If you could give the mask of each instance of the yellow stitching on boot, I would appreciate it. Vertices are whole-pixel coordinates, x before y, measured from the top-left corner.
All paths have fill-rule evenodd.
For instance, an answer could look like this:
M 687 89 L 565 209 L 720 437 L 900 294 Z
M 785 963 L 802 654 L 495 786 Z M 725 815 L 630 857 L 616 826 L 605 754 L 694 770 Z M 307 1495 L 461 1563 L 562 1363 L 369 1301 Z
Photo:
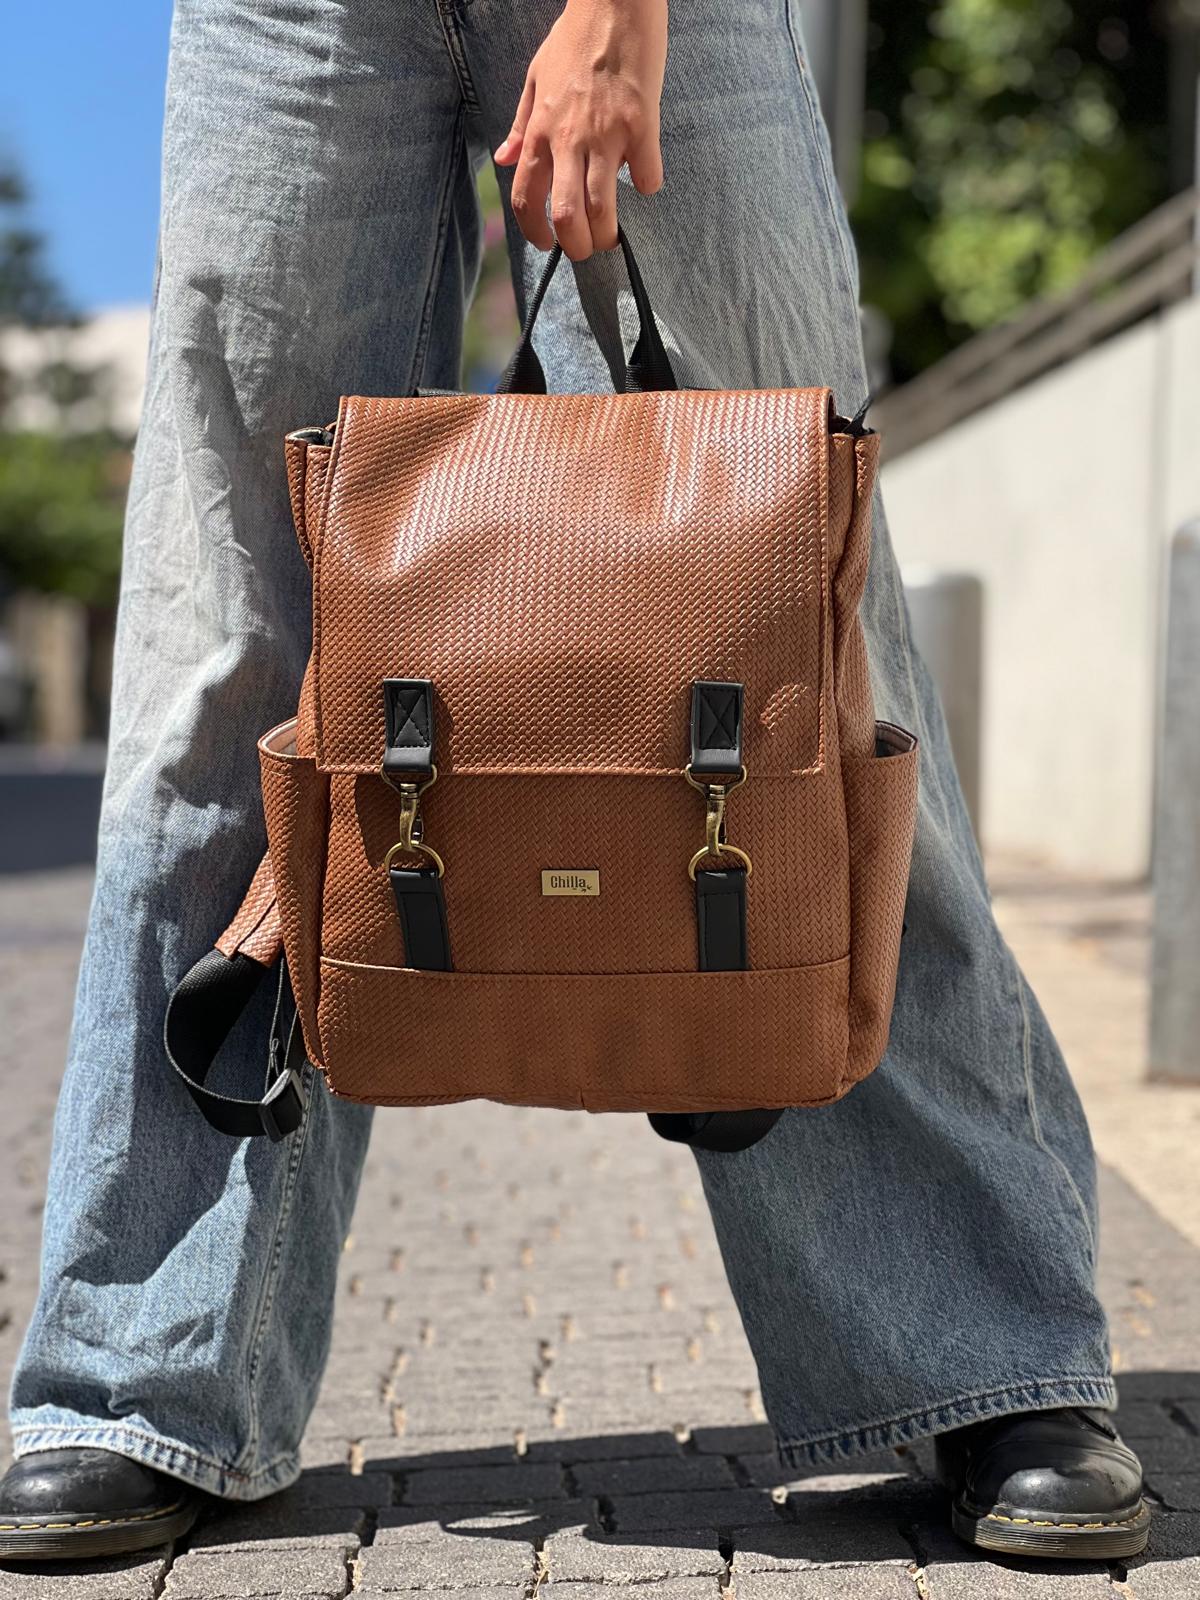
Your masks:
M 1017 1524 L 1077 1531 L 1113 1530 L 1128 1526 L 1137 1521 L 1143 1514 L 1144 1507 L 1125 1520 L 1106 1522 L 1066 1522 L 1026 1517 L 1014 1517 L 994 1512 L 985 1513 L 985 1520 L 992 1520 L 1012 1524 Z
M 118 1527 L 143 1522 L 170 1515 L 179 1509 L 183 1504 L 182 1500 L 157 1511 L 123 1518 L 105 1519 L 82 1519 L 73 1521 L 54 1523 L 0 1524 L 0 1532 L 21 1531 L 66 1531 L 74 1529 L 105 1526 Z

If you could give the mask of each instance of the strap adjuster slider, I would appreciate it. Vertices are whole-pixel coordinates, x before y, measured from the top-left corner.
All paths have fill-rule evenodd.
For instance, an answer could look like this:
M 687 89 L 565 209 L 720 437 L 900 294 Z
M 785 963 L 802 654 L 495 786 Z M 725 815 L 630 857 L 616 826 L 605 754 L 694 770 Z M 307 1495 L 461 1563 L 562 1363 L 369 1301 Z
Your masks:
M 307 1104 L 307 1099 L 300 1071 L 295 1066 L 285 1069 L 271 1086 L 259 1106 L 264 1130 L 273 1142 L 281 1142 L 298 1129 L 303 1119 Z

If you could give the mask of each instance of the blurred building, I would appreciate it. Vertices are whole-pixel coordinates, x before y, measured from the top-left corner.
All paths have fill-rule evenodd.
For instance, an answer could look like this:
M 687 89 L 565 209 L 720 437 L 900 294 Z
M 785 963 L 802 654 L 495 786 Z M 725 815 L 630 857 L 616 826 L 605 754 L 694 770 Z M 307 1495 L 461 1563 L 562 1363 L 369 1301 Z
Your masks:
M 114 470 L 124 473 L 128 463 L 120 440 L 131 441 L 138 427 L 143 396 L 150 315 L 146 306 L 106 309 L 79 325 L 39 328 L 13 326 L 0 330 L 0 372 L 3 376 L 4 426 L 9 433 L 56 436 L 95 435 L 116 436 L 111 448 Z M 0 580 L 0 741 L 31 740 L 64 750 L 103 733 L 107 719 L 107 688 L 110 671 L 112 612 L 109 603 L 86 605 L 70 594 L 35 586 L 7 590 Z
M 69 425 L 84 431 L 106 427 L 132 438 L 138 426 L 144 388 L 150 317 L 149 307 L 135 306 L 102 310 L 77 327 L 38 329 L 12 327 L 0 330 L 0 367 L 14 378 L 15 397 L 6 415 L 6 425 L 13 429 L 50 430 L 62 425 L 62 412 L 25 380 L 51 364 L 60 363 L 97 376 L 96 391 L 69 414 Z

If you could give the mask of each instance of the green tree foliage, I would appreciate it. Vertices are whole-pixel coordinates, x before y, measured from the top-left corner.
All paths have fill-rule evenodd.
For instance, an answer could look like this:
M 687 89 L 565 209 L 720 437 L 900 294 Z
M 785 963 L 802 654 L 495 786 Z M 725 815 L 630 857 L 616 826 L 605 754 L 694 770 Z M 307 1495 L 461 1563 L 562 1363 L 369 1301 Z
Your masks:
M 1164 7 L 1138 0 L 949 0 L 925 6 L 906 0 L 872 0 L 863 180 L 853 219 L 862 255 L 864 299 L 886 313 L 894 326 L 893 367 L 898 381 L 924 368 L 964 338 L 1011 314 L 1032 297 L 1068 287 L 1094 253 L 1167 195 L 1166 40 Z
M 116 594 L 129 455 L 124 443 L 110 436 L 4 432 L 0 434 L 0 570 L 11 587 L 64 594 L 91 606 L 111 606 Z
M 75 408 L 103 392 L 104 372 L 79 368 L 64 358 L 49 330 L 71 326 L 75 320 L 44 260 L 44 242 L 25 223 L 26 195 L 18 174 L 0 170 L 0 330 L 22 327 L 47 331 L 47 359 L 19 382 L 5 372 L 0 351 L 0 586 L 64 594 L 94 607 L 108 607 L 115 599 L 120 558 L 124 498 L 129 466 L 128 444 L 107 430 L 82 432 L 70 425 Z M 13 421 L 32 392 L 58 421 L 49 431 L 32 432 Z

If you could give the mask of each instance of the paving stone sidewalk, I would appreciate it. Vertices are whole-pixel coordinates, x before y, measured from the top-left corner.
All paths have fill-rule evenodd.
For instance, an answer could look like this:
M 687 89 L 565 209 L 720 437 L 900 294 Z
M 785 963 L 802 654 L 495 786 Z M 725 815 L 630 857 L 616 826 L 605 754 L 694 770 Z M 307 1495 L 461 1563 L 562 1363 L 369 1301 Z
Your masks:
M 691 1159 L 657 1141 L 637 1118 L 593 1118 L 475 1106 L 381 1115 L 341 1272 L 334 1348 L 297 1486 L 265 1504 L 215 1513 L 176 1549 L 72 1571 L 0 1569 L 0 1599 L 147 1600 L 314 1600 L 406 1594 L 419 1600 L 615 1600 L 611 1591 L 637 1583 L 645 1600 L 1156 1600 L 1200 1598 L 1200 1249 L 1170 1222 L 1169 1195 L 1122 1160 L 1105 1167 L 1103 1292 L 1114 1323 L 1125 1432 L 1144 1455 L 1159 1514 L 1149 1556 L 1125 1567 L 1020 1564 L 980 1561 L 948 1535 L 926 1446 L 854 1462 L 842 1472 L 796 1475 L 778 1465 Z M 8 1371 L 35 1291 L 37 1239 L 48 1142 L 87 891 L 85 875 L 0 880 L 0 1082 L 6 1107 L 0 1133 L 0 1363 Z M 1144 1003 L 1144 906 L 1126 895 L 1097 936 L 1093 889 L 1020 880 L 999 908 L 1057 1026 L 1072 1033 L 1085 1100 L 1094 1095 L 1116 1158 L 1111 1073 L 1081 1011 L 1106 1018 L 1105 996 L 1120 989 L 1124 1016 Z M 1198 1116 L 1195 1096 L 1153 1104 L 1163 1130 Z M 1137 1061 L 1125 1060 L 1124 1118 L 1140 1106 Z

